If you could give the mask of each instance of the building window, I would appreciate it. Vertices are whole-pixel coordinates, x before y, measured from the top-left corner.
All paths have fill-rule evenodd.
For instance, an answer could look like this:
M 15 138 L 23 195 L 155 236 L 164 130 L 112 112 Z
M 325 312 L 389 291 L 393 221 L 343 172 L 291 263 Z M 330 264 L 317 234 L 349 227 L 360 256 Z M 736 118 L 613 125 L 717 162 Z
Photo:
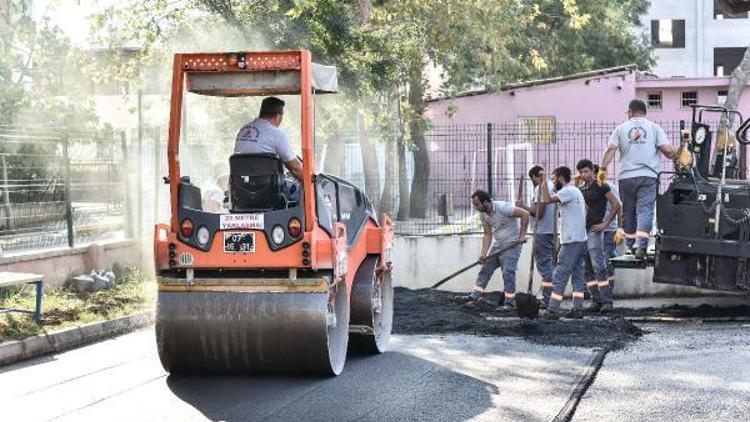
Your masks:
M 652 46 L 655 48 L 685 48 L 685 20 L 680 20 L 660 19 L 660 20 L 651 20 L 651 32 Z
M 718 91 L 717 96 L 717 105 L 722 106 L 726 103 L 727 98 L 728 94 L 728 91 L 724 90 L 720 91 Z
M 659 90 L 658 92 L 649 92 L 647 95 L 647 105 L 649 109 L 659 110 L 662 109 L 662 94 Z
M 542 116 L 538 117 L 518 117 L 519 143 L 542 144 L 553 144 L 557 141 L 555 140 L 556 124 L 556 118 L 553 116 Z
M 718 0 L 714 0 L 714 19 L 718 20 L 727 19 L 741 19 L 749 17 L 747 12 L 738 14 L 733 16 L 726 14 L 723 8 L 719 3 Z
M 686 108 L 687 108 L 698 103 L 698 96 L 696 91 L 690 91 L 688 92 L 682 92 L 681 95 L 681 107 Z
M 714 48 L 714 62 L 715 76 L 726 76 L 732 73 L 740 64 L 743 58 L 746 48 L 742 47 L 732 47 L 728 48 Z

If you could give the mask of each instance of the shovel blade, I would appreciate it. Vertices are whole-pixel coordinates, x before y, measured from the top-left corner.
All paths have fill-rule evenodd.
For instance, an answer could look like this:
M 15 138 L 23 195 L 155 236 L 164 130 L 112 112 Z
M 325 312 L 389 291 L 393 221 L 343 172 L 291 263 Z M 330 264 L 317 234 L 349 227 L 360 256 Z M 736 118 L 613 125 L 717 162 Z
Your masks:
M 520 318 L 536 319 L 539 315 L 540 304 L 535 295 L 524 293 L 516 293 L 516 303 L 517 313 Z

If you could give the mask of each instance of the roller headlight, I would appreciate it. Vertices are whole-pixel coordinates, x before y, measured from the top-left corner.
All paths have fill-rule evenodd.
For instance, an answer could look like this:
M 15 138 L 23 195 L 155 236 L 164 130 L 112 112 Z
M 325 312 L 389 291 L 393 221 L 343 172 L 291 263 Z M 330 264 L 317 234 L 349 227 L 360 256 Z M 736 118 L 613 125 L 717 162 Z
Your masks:
M 198 242 L 201 246 L 205 246 L 209 243 L 210 233 L 206 226 L 200 226 L 197 231 L 196 237 Z
M 277 225 L 273 228 L 272 233 L 272 239 L 275 244 L 278 245 L 282 243 L 285 235 L 283 227 L 279 225 Z

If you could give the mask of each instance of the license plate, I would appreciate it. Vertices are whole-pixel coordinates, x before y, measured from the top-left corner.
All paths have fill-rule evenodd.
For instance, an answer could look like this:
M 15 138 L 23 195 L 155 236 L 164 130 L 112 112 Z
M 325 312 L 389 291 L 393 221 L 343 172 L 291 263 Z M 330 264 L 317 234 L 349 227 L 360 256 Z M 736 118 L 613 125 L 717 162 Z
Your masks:
M 226 232 L 224 235 L 224 252 L 229 253 L 253 253 L 255 250 L 255 233 L 238 233 Z
M 264 214 L 220 214 L 220 230 L 226 230 L 251 229 L 264 230 Z

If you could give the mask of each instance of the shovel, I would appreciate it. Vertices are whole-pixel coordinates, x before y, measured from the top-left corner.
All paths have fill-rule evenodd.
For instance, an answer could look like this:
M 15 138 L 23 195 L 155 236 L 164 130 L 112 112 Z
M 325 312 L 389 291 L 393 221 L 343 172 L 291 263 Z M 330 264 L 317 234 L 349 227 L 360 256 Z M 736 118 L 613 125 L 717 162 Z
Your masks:
M 515 298 L 516 302 L 517 315 L 522 318 L 534 319 L 539 316 L 540 303 L 533 291 L 534 265 L 535 248 L 536 244 L 536 237 L 539 221 L 540 205 L 537 199 L 535 210 L 535 214 L 534 231 L 532 239 L 531 255 L 530 262 L 528 288 L 526 293 L 517 293 Z M 546 184 L 546 180 L 542 182 Z
M 458 270 L 437 282 L 430 287 L 432 289 L 436 288 L 466 271 L 482 263 L 482 261 L 478 260 L 477 261 Z M 501 248 L 497 251 L 487 255 L 485 259 L 496 257 L 520 244 L 525 243 L 525 241 L 520 241 L 516 240 Z

